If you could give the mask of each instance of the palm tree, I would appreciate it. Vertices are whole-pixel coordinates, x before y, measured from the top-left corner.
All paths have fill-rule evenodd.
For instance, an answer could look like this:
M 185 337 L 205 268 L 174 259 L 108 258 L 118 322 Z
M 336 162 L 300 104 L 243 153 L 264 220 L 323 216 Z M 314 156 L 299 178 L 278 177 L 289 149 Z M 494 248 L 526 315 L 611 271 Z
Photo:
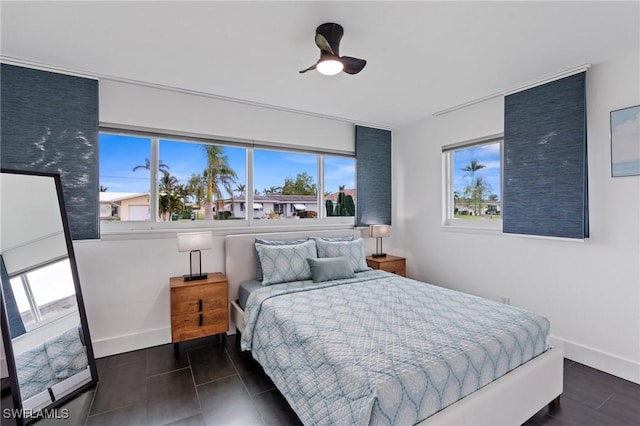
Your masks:
M 469 199 L 470 205 L 474 211 L 474 215 L 478 215 L 480 211 L 485 199 L 491 191 L 491 186 L 485 180 L 482 176 L 479 176 L 474 179 L 472 184 L 465 186 L 464 191 L 465 197 Z
M 107 192 L 108 189 L 109 188 L 102 185 L 99 186 L 99 191 L 102 192 Z
M 132 170 L 134 173 L 137 169 L 141 169 L 139 168 L 150 170 L 151 166 L 149 158 L 145 158 L 145 164 L 143 165 L 139 165 L 135 166 Z M 168 172 L 169 166 L 161 161 L 160 159 L 158 168 L 160 172 Z
M 192 196 L 194 201 L 199 207 L 202 205 L 205 195 L 205 183 L 202 175 L 198 174 L 192 174 L 188 181 L 187 186 L 188 191 L 190 196 Z
M 480 164 L 477 160 L 473 159 L 475 160 L 471 160 L 470 164 L 462 168 L 463 171 L 467 172 L 467 176 L 469 176 L 473 180 L 476 171 L 486 167 L 486 165 Z
M 276 186 L 271 186 L 271 187 L 263 189 L 264 196 L 265 195 L 271 195 L 280 194 L 282 191 L 282 187 Z
M 246 185 L 242 184 L 238 184 L 234 190 L 234 192 L 238 192 L 240 196 L 241 195 L 245 195 L 244 194 L 246 190 Z
M 159 189 L 161 193 L 173 194 L 175 187 L 178 183 L 178 179 L 174 176 L 173 176 L 168 172 L 164 171 L 162 176 L 159 181 Z
M 202 145 L 207 161 L 207 165 L 203 175 L 207 183 L 207 190 L 205 200 L 205 220 L 213 220 L 212 202 L 214 195 L 216 200 L 216 210 L 219 218 L 221 209 L 223 202 L 222 188 L 230 195 L 233 195 L 232 184 L 237 180 L 237 173 L 229 166 L 228 159 L 223 153 L 223 148 L 219 146 L 209 145 Z

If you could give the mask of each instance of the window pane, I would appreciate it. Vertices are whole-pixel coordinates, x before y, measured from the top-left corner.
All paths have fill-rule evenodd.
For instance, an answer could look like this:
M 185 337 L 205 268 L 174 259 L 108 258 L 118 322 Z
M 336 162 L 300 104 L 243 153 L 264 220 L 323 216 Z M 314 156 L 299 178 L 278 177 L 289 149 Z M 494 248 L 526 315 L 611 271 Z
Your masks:
M 499 218 L 501 207 L 501 165 L 500 156 L 501 142 L 480 145 L 453 151 L 452 170 L 451 180 L 453 197 L 453 212 L 449 212 L 452 217 L 463 219 L 492 219 Z
M 51 315 L 67 310 L 76 309 L 75 289 L 69 261 L 67 259 L 62 261 L 49 265 L 27 273 L 26 276 L 37 306 L 43 319 Z
M 11 278 L 10 281 L 16 303 L 21 315 L 22 320 L 25 326 L 26 325 L 36 322 L 32 313 L 25 290 L 23 284 L 21 276 L 16 276 L 18 277 Z
M 355 216 L 355 211 L 356 190 L 355 187 L 355 158 L 342 157 L 324 156 L 324 189 L 325 211 L 327 216 Z
M 253 211 L 253 218 L 260 219 L 311 218 L 316 218 L 318 213 L 317 190 L 318 155 L 289 152 L 254 149 L 254 202 L 252 208 L 246 210 Z
M 150 220 L 150 212 L 149 208 L 151 140 L 147 138 L 100 133 L 99 137 L 100 203 L 100 220 L 121 220 L 125 221 L 140 220 Z
M 246 185 L 246 149 L 180 141 L 160 140 L 159 145 L 160 171 L 159 176 L 159 219 L 165 221 L 215 220 L 238 219 L 245 219 L 245 211 L 240 208 L 240 199 L 244 200 Z

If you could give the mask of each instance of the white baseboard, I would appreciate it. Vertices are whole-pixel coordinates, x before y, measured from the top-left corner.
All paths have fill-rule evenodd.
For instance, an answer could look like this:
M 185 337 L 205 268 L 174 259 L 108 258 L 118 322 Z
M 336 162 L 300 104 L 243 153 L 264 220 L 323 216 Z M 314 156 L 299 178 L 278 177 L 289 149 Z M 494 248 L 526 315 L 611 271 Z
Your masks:
M 171 329 L 167 327 L 158 329 L 150 330 L 144 332 L 125 335 L 116 336 L 108 338 L 92 340 L 93 348 L 95 357 L 98 358 L 132 351 L 160 345 L 166 344 L 171 342 Z
M 640 383 L 640 363 L 608 353 L 562 338 L 551 336 L 551 346 L 564 348 L 564 356 L 569 359 L 636 383 Z M 118 336 L 102 339 L 93 340 L 94 355 L 98 358 L 128 352 L 169 343 L 171 342 L 171 329 L 167 327 L 139 333 Z M 228 334 L 234 334 L 231 330 Z M 3 367 L 3 377 L 5 372 Z
M 569 340 L 551 336 L 551 342 L 552 346 L 559 346 L 564 348 L 564 356 L 569 359 L 627 380 L 640 384 L 640 364 L 639 362 L 623 358 L 591 347 L 585 346 Z

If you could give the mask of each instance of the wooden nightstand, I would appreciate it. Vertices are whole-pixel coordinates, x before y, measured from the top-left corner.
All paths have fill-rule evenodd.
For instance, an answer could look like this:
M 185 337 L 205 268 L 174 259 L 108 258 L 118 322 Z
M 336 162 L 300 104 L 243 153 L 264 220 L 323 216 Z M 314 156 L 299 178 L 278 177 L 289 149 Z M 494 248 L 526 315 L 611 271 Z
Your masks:
M 228 299 L 228 284 L 226 276 L 221 273 L 209 273 L 207 279 L 191 281 L 184 281 L 183 276 L 170 278 L 171 300 L 171 324 L 172 340 L 176 357 L 179 355 L 179 342 L 218 334 L 222 334 L 222 342 L 224 346 L 224 335 L 228 330 L 229 326 Z
M 377 257 L 367 256 L 366 261 L 368 266 L 374 269 L 378 269 L 394 273 L 401 276 L 406 276 L 406 260 L 404 257 L 400 257 L 388 255 L 384 257 Z

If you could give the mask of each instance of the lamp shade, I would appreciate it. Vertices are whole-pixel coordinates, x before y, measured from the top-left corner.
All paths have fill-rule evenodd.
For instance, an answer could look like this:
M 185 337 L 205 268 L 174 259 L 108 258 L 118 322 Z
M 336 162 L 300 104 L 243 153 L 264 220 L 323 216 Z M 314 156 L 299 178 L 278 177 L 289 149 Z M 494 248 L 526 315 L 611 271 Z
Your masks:
M 212 247 L 212 238 L 210 232 L 195 232 L 191 233 L 183 233 L 177 234 L 178 242 L 178 250 L 181 252 L 211 249 Z
M 390 226 L 388 225 L 371 225 L 370 228 L 370 236 L 374 238 L 387 237 L 391 236 L 390 235 Z

